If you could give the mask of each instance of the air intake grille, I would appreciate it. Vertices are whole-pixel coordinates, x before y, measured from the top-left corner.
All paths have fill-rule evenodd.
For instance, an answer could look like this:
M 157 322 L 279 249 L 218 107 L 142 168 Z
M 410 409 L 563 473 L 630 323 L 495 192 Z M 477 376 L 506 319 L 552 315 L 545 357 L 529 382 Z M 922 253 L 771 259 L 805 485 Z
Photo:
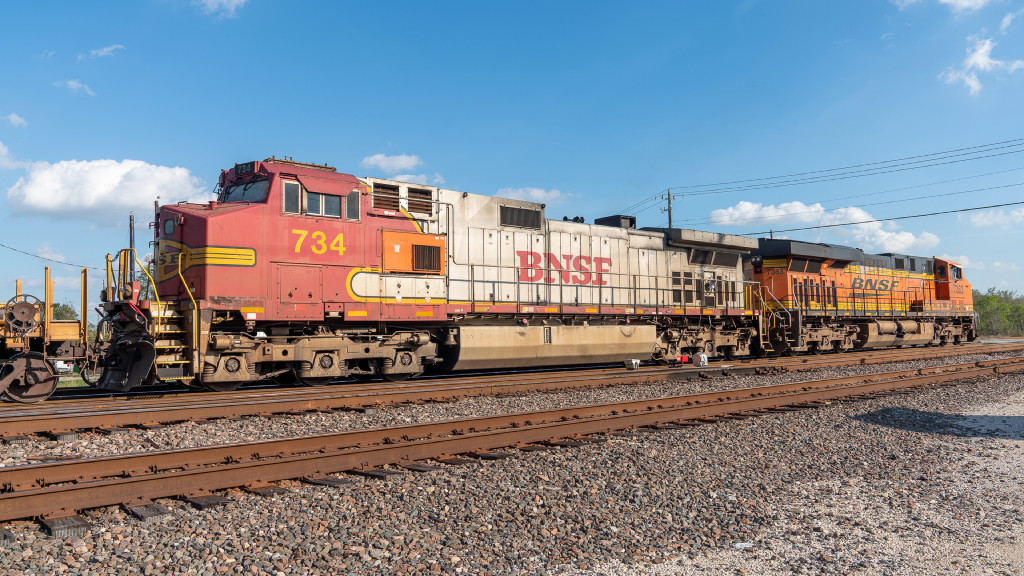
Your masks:
M 413 269 L 417 271 L 431 271 L 440 272 L 441 266 L 441 252 L 440 247 L 436 246 L 413 245 Z
M 388 210 L 398 211 L 400 207 L 399 196 L 399 191 L 397 187 L 382 185 L 377 184 L 373 188 L 373 199 L 372 204 L 373 208 L 378 208 Z
M 541 212 L 536 210 L 506 206 L 500 206 L 500 225 L 505 226 L 512 226 L 526 228 L 541 229 Z

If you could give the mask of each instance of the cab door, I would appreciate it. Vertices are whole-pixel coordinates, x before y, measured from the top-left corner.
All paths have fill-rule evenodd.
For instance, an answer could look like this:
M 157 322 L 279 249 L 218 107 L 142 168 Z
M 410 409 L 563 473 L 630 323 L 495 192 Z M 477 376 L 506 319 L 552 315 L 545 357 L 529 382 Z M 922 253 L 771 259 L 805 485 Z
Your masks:
M 934 273 L 935 279 L 935 296 L 936 300 L 946 301 L 950 300 L 950 262 L 936 258 L 934 261 L 935 269 Z

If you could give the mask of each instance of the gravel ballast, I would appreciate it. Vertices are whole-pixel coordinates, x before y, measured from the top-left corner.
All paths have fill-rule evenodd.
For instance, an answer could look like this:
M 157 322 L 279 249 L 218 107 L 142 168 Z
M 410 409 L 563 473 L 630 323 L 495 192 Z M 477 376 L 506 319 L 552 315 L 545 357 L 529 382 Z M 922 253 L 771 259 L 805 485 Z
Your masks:
M 377 480 L 359 478 L 341 488 L 284 482 L 290 493 L 268 497 L 228 490 L 234 504 L 200 511 L 179 500 L 160 500 L 172 513 L 168 519 L 146 524 L 113 507 L 82 513 L 94 526 L 82 537 L 63 540 L 46 536 L 34 522 L 8 522 L 9 538 L 0 537 L 0 574 L 226 574 L 329 574 L 333 573 L 464 574 L 1016 574 L 1024 572 L 1022 455 L 1024 432 L 1024 375 L 1009 375 L 897 396 L 668 431 L 635 433 L 576 448 L 527 453 L 516 451 L 513 458 Z M 874 366 L 765 377 L 653 384 L 521 397 L 477 398 L 447 404 L 397 407 L 370 414 L 338 413 L 179 424 L 156 430 L 134 430 L 110 437 L 92 433 L 61 443 L 33 438 L 28 444 L 3 446 L 4 466 L 53 457 L 85 456 L 198 445 L 610 401 L 876 371 Z M 886 370 L 936 365 L 930 361 L 887 366 Z M 990 355 L 953 358 L 948 363 L 987 359 Z

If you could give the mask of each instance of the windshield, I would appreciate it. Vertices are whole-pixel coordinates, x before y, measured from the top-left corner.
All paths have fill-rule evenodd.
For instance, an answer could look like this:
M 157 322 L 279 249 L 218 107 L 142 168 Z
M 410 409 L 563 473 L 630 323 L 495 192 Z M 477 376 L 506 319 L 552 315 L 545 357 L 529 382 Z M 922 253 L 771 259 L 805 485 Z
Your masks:
M 248 183 L 235 185 L 225 188 L 221 195 L 220 202 L 264 202 L 267 197 L 269 189 L 269 179 L 262 179 L 248 182 Z

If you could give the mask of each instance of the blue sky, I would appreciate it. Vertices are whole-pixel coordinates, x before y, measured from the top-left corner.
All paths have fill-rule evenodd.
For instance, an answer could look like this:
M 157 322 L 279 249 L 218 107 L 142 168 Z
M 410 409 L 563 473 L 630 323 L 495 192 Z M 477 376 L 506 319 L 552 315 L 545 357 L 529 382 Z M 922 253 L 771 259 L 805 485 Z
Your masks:
M 675 225 L 740 234 L 879 219 L 1024 201 L 1024 128 L 1024 0 L 621 2 L 290 2 L 263 0 L 137 0 L 120 2 L 6 3 L 0 57 L 0 243 L 31 254 L 94 267 L 127 242 L 127 213 L 136 211 L 142 241 L 155 196 L 163 202 L 207 198 L 222 168 L 274 155 L 335 166 L 358 176 L 398 177 L 481 194 L 504 194 L 548 203 L 548 217 L 582 216 L 589 220 L 632 208 L 642 226 L 665 226 L 667 218 L 653 199 L 673 187 Z M 796 239 L 847 244 L 873 251 L 952 256 L 964 262 L 975 287 L 1024 291 L 1024 267 L 1017 248 L 1024 244 L 1024 205 L 931 217 L 778 233 Z M 865 173 L 788 185 L 779 179 L 725 186 L 742 190 L 696 195 L 724 187 L 704 185 L 834 169 L 999 143 L 1008 144 L 942 156 L 878 174 Z M 42 260 L 0 247 L 0 295 L 13 294 L 14 277 L 26 278 L 26 291 L 41 296 Z M 54 263 L 58 300 L 75 299 L 78 269 Z

